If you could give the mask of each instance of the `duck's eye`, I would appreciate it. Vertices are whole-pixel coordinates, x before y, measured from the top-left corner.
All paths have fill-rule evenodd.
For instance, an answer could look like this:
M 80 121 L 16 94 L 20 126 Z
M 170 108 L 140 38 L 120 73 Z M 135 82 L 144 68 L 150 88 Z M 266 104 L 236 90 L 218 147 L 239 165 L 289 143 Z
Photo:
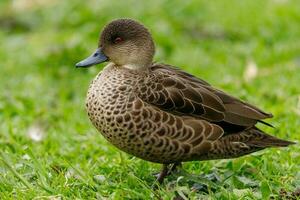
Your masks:
M 116 44 L 122 42 L 124 40 L 120 37 L 117 37 L 112 41 Z

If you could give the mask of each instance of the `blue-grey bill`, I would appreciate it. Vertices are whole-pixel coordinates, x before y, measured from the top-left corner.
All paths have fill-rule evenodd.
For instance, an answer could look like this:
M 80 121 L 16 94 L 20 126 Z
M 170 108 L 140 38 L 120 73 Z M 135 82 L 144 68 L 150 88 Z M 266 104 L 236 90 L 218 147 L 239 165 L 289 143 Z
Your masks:
M 85 59 L 81 61 L 76 64 L 76 67 L 88 67 L 104 62 L 108 60 L 108 58 L 103 54 L 105 53 L 103 53 L 101 48 L 98 48 L 92 55 Z

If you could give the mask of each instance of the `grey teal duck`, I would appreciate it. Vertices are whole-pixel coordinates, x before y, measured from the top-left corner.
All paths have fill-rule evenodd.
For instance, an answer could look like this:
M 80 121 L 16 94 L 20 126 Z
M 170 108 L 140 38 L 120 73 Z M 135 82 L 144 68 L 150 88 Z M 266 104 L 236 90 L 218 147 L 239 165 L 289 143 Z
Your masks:
M 143 25 L 136 21 L 129 19 L 119 19 L 111 22 L 103 29 L 97 50 L 88 58 L 76 64 L 77 67 L 87 67 L 107 61 L 108 65 L 100 72 L 92 82 L 88 90 L 86 105 L 89 118 L 93 124 L 107 140 L 121 150 L 145 160 L 163 164 L 163 168 L 158 178 L 160 183 L 170 170 L 186 161 L 234 158 L 270 147 L 284 147 L 294 143 L 286 141 L 267 134 L 256 127 L 257 122 L 269 125 L 261 120 L 272 117 L 272 114 L 267 113 L 252 105 L 229 95 L 213 87 L 206 82 L 171 65 L 156 63 L 152 62 L 155 50 L 155 46 L 150 33 Z

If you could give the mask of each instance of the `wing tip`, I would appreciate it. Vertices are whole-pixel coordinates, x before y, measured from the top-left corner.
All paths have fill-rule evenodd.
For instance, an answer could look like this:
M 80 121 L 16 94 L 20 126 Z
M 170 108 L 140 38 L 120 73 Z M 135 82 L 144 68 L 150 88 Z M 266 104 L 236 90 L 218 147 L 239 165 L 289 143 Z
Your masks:
M 271 124 L 261 120 L 259 120 L 257 121 L 263 124 L 272 128 L 276 128 Z

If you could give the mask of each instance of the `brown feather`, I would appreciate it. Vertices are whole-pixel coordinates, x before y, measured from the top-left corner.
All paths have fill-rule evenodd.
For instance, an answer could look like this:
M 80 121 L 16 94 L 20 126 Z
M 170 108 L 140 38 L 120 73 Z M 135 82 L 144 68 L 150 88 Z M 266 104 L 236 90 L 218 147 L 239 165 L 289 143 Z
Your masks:
M 226 110 L 230 110 L 230 112 L 237 114 L 241 116 L 242 116 L 255 119 L 263 119 L 267 117 L 263 114 L 252 108 L 247 106 L 248 105 L 241 105 L 233 103 L 230 104 L 225 104 L 225 106 Z
M 216 122 L 228 130 L 244 130 L 254 125 L 263 119 L 272 117 L 272 115 L 262 111 L 254 106 L 244 102 L 221 91 L 212 87 L 206 82 L 176 68 L 169 65 L 159 64 L 155 64 L 151 67 L 151 71 L 156 78 L 156 82 L 161 82 L 162 86 L 168 91 L 169 96 L 158 96 L 161 98 L 171 98 L 174 103 L 175 101 L 175 107 L 169 108 L 169 112 L 179 115 L 183 115 L 196 117 L 207 120 L 211 122 Z M 157 106 L 162 109 L 166 109 L 165 106 L 161 106 L 160 104 L 156 104 L 144 98 L 143 100 Z M 183 101 L 185 105 L 182 105 Z

